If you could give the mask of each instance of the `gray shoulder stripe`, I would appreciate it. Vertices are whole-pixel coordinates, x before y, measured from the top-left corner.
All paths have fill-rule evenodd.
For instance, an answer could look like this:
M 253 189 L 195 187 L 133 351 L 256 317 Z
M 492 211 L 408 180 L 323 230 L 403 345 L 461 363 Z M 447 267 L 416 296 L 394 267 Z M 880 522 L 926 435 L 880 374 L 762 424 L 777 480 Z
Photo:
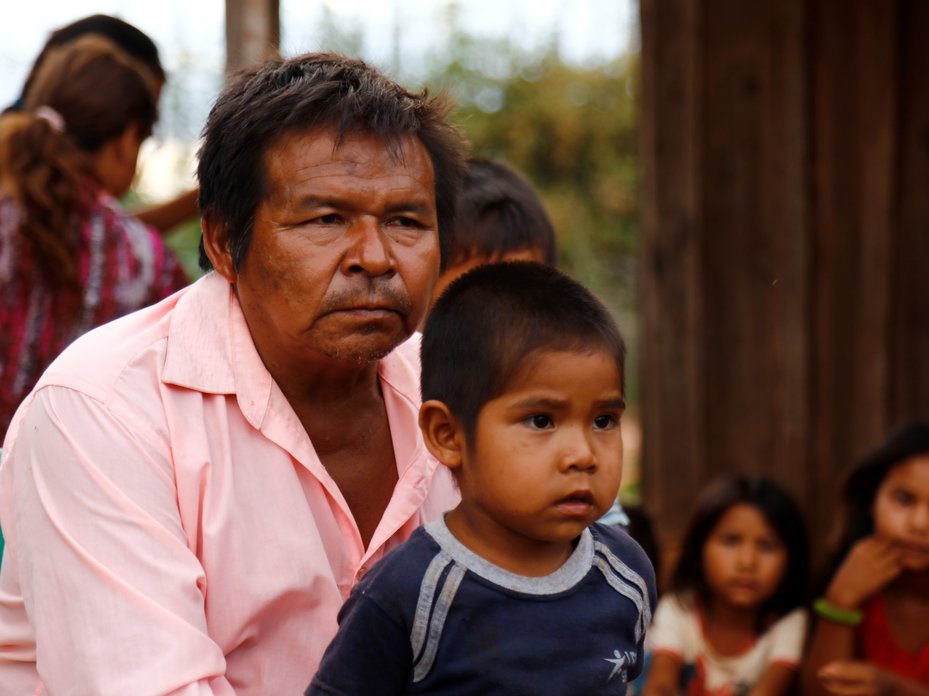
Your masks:
M 628 582 L 636 586 L 645 602 L 645 611 L 646 625 L 650 624 L 652 611 L 650 604 L 648 589 L 645 581 L 640 574 L 634 571 L 604 544 L 600 542 L 596 542 L 595 546 L 596 552 L 600 553 L 608 562 L 614 571 L 624 578 Z
M 441 575 L 445 568 L 453 559 L 441 550 L 429 564 L 422 580 L 414 616 L 412 629 L 410 637 L 413 659 L 417 659 L 422 651 L 426 636 L 434 598 Z
M 466 572 L 465 568 L 457 564 L 453 564 L 447 576 L 439 595 L 429 624 L 428 637 L 424 652 L 418 661 L 414 663 L 413 683 L 418 682 L 427 676 L 435 660 L 445 621 L 459 586 Z
M 600 570 L 608 584 L 618 593 L 631 601 L 637 609 L 638 619 L 635 629 L 635 637 L 637 642 L 641 640 L 651 619 L 651 614 L 648 604 L 647 596 L 643 597 L 636 587 L 632 585 L 614 571 L 606 560 L 599 555 L 594 558 L 594 565 Z

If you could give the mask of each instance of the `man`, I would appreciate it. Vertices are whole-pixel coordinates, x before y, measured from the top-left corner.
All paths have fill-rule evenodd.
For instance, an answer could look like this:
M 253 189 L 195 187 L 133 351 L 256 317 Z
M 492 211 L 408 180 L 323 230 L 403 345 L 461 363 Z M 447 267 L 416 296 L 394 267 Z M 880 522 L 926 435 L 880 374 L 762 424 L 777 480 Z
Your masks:
M 0 578 L 0 681 L 4 693 L 105 694 L 299 694 L 336 629 L 336 613 L 358 577 L 417 527 L 456 504 L 454 484 L 426 454 L 416 423 L 419 395 L 418 335 L 410 339 L 428 304 L 463 173 L 463 140 L 447 120 L 449 106 L 444 100 L 410 93 L 359 61 L 328 53 L 273 62 L 235 80 L 218 99 L 205 126 L 199 165 L 202 219 L 201 264 L 216 271 L 161 303 L 103 327 L 74 343 L 50 369 L 13 418 L 0 469 L 0 521 L 8 543 Z

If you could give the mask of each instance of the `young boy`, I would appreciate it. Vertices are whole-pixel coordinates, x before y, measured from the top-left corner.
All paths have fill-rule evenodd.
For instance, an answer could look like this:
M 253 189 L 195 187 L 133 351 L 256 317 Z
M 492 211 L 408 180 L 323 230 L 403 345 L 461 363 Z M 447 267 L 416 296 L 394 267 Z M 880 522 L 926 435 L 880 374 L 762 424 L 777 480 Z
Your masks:
M 434 307 L 423 333 L 421 427 L 429 451 L 455 474 L 463 500 L 443 518 L 421 528 L 374 567 L 358 584 L 339 615 L 340 626 L 307 693 L 362 696 L 404 694 L 565 696 L 625 693 L 626 683 L 641 670 L 643 637 L 655 600 L 654 573 L 643 551 L 621 528 L 593 524 L 614 501 L 621 478 L 624 343 L 607 310 L 582 286 L 550 267 L 525 261 L 481 266 L 455 281 Z

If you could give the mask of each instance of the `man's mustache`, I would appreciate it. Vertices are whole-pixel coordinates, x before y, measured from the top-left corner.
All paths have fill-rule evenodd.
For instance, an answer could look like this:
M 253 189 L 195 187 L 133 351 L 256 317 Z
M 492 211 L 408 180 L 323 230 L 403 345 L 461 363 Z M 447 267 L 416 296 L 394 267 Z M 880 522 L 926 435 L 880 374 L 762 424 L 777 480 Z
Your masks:
M 413 304 L 406 291 L 395 286 L 369 283 L 369 287 L 355 290 L 344 290 L 335 292 L 324 297 L 321 307 L 321 313 L 325 313 L 358 309 L 385 309 L 405 315 L 412 310 Z

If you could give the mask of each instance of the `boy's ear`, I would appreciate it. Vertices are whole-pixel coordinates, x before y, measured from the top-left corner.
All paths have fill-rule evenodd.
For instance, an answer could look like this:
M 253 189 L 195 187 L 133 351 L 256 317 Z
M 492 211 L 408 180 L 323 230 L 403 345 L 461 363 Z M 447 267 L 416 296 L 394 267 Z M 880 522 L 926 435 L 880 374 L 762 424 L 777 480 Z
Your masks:
M 419 414 L 419 424 L 427 448 L 434 457 L 447 467 L 454 470 L 461 466 L 463 453 L 467 445 L 464 431 L 455 417 L 451 413 L 446 404 L 437 400 L 429 400 L 422 404 Z

